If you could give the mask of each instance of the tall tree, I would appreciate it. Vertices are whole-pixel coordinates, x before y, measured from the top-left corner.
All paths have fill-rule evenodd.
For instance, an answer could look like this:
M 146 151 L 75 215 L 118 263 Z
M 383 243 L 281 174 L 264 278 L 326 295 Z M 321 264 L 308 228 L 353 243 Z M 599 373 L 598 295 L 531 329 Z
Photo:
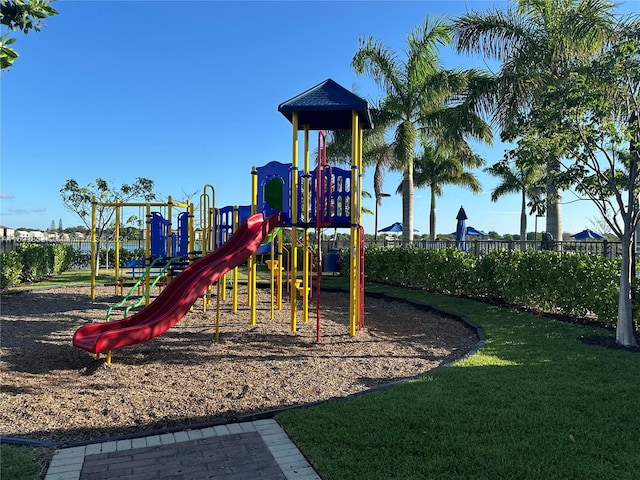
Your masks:
M 157 198 L 153 190 L 154 181 L 143 177 L 138 177 L 133 185 L 125 183 L 117 187 L 101 178 L 97 178 L 94 183 L 81 187 L 75 179 L 68 179 L 60 190 L 61 197 L 64 207 L 77 215 L 90 232 L 92 225 L 92 204 L 94 197 L 96 202 L 104 204 L 114 203 L 118 200 L 125 203 L 137 198 L 143 201 L 151 201 Z M 106 230 L 114 219 L 115 208 L 107 205 L 96 205 L 96 235 L 99 249 L 99 244 Z
M 474 113 L 474 105 L 468 102 L 468 89 L 479 75 L 473 71 L 445 70 L 441 65 L 438 48 L 450 43 L 450 31 L 446 19 L 427 19 L 407 37 L 406 56 L 404 60 L 373 37 L 361 38 L 359 48 L 352 60 L 352 66 L 358 74 L 368 74 L 384 92 L 379 108 L 387 114 L 393 139 L 393 158 L 396 162 L 395 167 L 403 172 L 402 196 L 403 200 L 403 227 L 402 242 L 409 245 L 413 240 L 414 170 L 415 150 L 419 135 L 423 133 L 439 145 L 441 141 L 451 143 L 452 148 L 464 148 L 458 140 L 469 136 L 491 142 L 491 134 L 488 128 Z
M 31 30 L 38 32 L 44 26 L 43 19 L 59 13 L 50 5 L 54 0 L 2 0 L 0 3 L 0 24 L 7 26 L 9 29 L 14 31 L 19 30 L 26 34 Z M 10 68 L 19 55 L 11 46 L 15 42 L 15 38 L 10 38 L 8 34 L 0 35 L 0 70 L 4 70 Z
M 374 128 L 363 131 L 362 155 L 364 169 L 374 167 L 373 183 L 375 202 L 379 206 L 383 197 L 383 183 L 386 170 L 395 170 L 397 163 L 394 154 L 394 144 L 388 142 L 385 135 L 390 123 L 389 115 L 376 105 L 371 110 Z M 327 158 L 330 163 L 335 164 L 350 165 L 352 152 L 351 144 L 352 140 L 352 132 L 348 130 L 328 131 L 327 144 Z
M 493 86 L 485 92 L 492 109 L 493 120 L 502 130 L 502 140 L 511 141 L 521 136 L 522 117 L 534 104 L 545 103 L 557 96 L 557 86 L 567 74 L 570 64 L 577 58 L 587 58 L 601 50 L 614 35 L 615 4 L 608 0 L 513 0 L 506 10 L 497 9 L 484 13 L 473 11 L 463 15 L 454 22 L 454 43 L 460 53 L 480 53 L 501 63 L 499 71 L 495 77 Z M 545 160 L 549 173 L 547 177 L 547 230 L 558 239 L 562 239 L 561 199 L 554 181 L 553 171 L 558 171 L 563 152 L 549 151 Z
M 525 166 L 519 165 L 511 166 L 508 161 L 503 160 L 485 169 L 486 172 L 499 178 L 500 182 L 494 189 L 491 194 L 491 199 L 494 203 L 504 196 L 510 194 L 519 194 L 521 198 L 520 231 L 520 247 L 522 251 L 526 250 L 527 227 L 527 205 L 531 206 L 531 213 L 539 213 L 538 208 L 540 204 L 540 199 L 544 192 L 545 185 L 544 172 L 540 165 L 531 165 Z M 529 203 L 526 199 L 530 199 Z
M 477 168 L 483 165 L 484 161 L 481 157 L 470 152 L 469 156 L 461 157 L 452 154 L 451 150 L 445 147 L 436 147 L 428 139 L 421 137 L 421 150 L 415 159 L 414 184 L 416 188 L 428 187 L 430 191 L 430 201 L 429 232 L 431 240 L 435 240 L 437 235 L 436 230 L 437 219 L 436 210 L 436 197 L 443 195 L 443 186 L 448 185 L 454 185 L 469 189 L 475 193 L 479 193 L 482 189 L 477 177 L 466 168 Z M 401 191 L 402 185 L 397 189 Z
M 635 254 L 633 247 L 634 234 L 640 221 L 640 15 L 619 20 L 616 24 L 617 39 L 606 50 L 587 62 L 576 59 L 575 66 L 558 87 L 554 102 L 540 105 L 531 111 L 526 121 L 533 133 L 529 142 L 543 148 L 548 144 L 563 145 L 568 154 L 561 162 L 561 171 L 556 173 L 556 182 L 560 185 L 574 188 L 576 192 L 591 200 L 622 244 L 621 270 L 616 333 L 616 341 L 623 345 L 635 345 L 632 300 L 633 261 Z

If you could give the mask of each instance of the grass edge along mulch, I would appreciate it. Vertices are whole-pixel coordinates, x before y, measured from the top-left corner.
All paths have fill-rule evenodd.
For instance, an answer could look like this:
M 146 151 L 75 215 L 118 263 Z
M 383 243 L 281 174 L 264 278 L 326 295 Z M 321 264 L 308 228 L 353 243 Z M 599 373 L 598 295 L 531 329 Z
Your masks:
M 448 368 L 433 372 L 420 379 L 380 391 L 319 406 L 285 412 L 276 417 L 324 480 L 341 479 L 477 479 L 516 478 L 636 479 L 640 477 L 640 418 L 638 409 L 640 394 L 640 357 L 637 353 L 586 345 L 579 340 L 580 336 L 610 334 L 601 328 L 566 323 L 533 314 L 480 303 L 475 301 L 368 283 L 367 292 L 378 292 L 427 304 L 459 314 L 482 326 L 488 340 L 478 352 Z

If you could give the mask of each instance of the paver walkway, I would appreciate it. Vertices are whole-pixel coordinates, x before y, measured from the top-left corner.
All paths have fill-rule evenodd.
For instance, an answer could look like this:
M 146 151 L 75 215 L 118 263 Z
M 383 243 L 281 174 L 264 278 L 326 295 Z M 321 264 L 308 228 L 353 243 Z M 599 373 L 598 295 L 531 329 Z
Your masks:
M 44 480 L 142 480 L 161 479 L 184 480 L 216 479 L 235 480 L 322 480 L 275 420 L 267 419 L 150 436 L 123 440 L 101 442 L 82 446 L 57 449 Z

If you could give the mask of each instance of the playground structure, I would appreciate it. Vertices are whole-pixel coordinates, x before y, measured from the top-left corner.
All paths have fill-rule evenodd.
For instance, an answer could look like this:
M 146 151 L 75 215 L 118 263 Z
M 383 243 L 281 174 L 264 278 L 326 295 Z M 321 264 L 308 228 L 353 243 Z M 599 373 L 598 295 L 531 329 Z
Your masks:
M 92 201 L 91 258 L 91 299 L 95 300 L 97 265 L 96 211 L 99 206 L 115 208 L 115 226 L 114 230 L 115 244 L 115 258 L 114 262 L 116 295 L 118 294 L 118 288 L 122 288 L 120 269 L 120 239 L 121 213 L 123 208 L 134 207 L 145 209 L 146 226 L 144 238 L 145 242 L 145 265 L 137 265 L 141 269 L 145 284 L 145 289 L 149 290 L 151 273 L 151 268 L 155 267 L 162 273 L 174 274 L 178 272 L 162 271 L 164 267 L 168 267 L 173 262 L 164 262 L 156 267 L 158 259 L 182 258 L 187 262 L 189 253 L 193 251 L 194 228 L 193 221 L 193 204 L 176 202 L 169 196 L 167 202 L 148 202 L 144 203 L 136 202 L 130 203 L 117 201 L 112 203 L 97 202 L 94 196 Z M 182 208 L 186 210 L 177 215 L 177 229 L 174 233 L 171 228 L 174 208 Z M 167 208 L 167 214 L 166 220 L 159 211 L 152 211 L 152 208 Z
M 320 314 L 321 240 L 323 228 L 350 228 L 349 267 L 349 292 L 350 298 L 349 333 L 352 337 L 363 326 L 364 300 L 364 236 L 361 224 L 362 170 L 362 130 L 373 127 L 367 102 L 329 79 L 279 105 L 278 109 L 292 124 L 292 164 L 271 162 L 261 167 L 253 167 L 251 173 L 251 206 L 215 208 L 214 187 L 206 184 L 200 200 L 200 216 L 202 232 L 202 249 L 200 258 L 194 260 L 193 204 L 180 205 L 187 209 L 185 220 L 178 226 L 178 240 L 158 244 L 167 245 L 165 250 L 152 250 L 153 232 L 158 231 L 157 238 L 171 238 L 171 213 L 166 221 L 153 215 L 150 209 L 154 206 L 175 206 L 169 197 L 168 204 L 143 204 L 147 210 L 146 250 L 150 266 L 151 254 L 158 253 L 170 258 L 173 253 L 187 254 L 191 263 L 168 284 L 151 305 L 124 320 L 83 326 L 74 335 L 73 345 L 97 355 L 106 351 L 108 363 L 113 349 L 146 341 L 165 332 L 181 319 L 197 299 L 230 271 L 234 270 L 234 312 L 237 307 L 237 267 L 246 261 L 248 270 L 248 302 L 251 309 L 251 324 L 256 322 L 256 303 L 257 253 L 260 248 L 269 249 L 272 293 L 275 279 L 279 282 L 277 305 L 281 306 L 283 255 L 282 227 L 289 228 L 291 233 L 288 274 L 290 285 L 291 331 L 297 330 L 297 298 L 300 293 L 304 322 L 308 321 L 311 273 L 309 230 L 315 228 L 317 242 L 315 299 L 317 319 L 317 340 L 320 341 Z M 352 130 L 352 162 L 349 170 L 332 167 L 326 161 L 325 130 Z M 318 131 L 318 158 L 315 170 L 310 168 L 310 131 Z M 303 131 L 302 165 L 300 169 L 299 134 Z M 95 269 L 95 228 L 92 237 L 92 264 Z M 303 250 L 301 276 L 299 280 L 298 248 Z M 226 288 L 224 281 L 218 283 L 218 302 L 221 296 L 221 284 Z M 92 299 L 94 299 L 95 274 L 92 274 Z

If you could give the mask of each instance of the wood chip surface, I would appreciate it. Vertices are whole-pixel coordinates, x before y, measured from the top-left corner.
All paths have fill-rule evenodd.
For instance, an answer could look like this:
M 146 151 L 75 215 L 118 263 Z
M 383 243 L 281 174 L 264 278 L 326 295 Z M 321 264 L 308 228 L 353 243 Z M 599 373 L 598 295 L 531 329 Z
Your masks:
M 73 332 L 85 323 L 105 321 L 106 309 L 120 298 L 114 295 L 114 287 L 99 286 L 96 301 L 91 303 L 89 287 L 69 287 L 3 294 L 0 315 L 0 364 L 2 385 L 0 391 L 0 432 L 4 436 L 71 442 L 166 428 L 228 420 L 256 413 L 343 397 L 394 381 L 420 375 L 466 354 L 477 343 L 476 333 L 460 322 L 401 302 L 367 297 L 365 303 L 365 328 L 352 338 L 348 332 L 349 303 L 347 293 L 325 292 L 321 294 L 321 343 L 316 343 L 316 307 L 313 299 L 310 305 L 310 321 L 304 324 L 300 305 L 297 316 L 298 330 L 292 333 L 290 326 L 291 311 L 288 303 L 271 318 L 270 290 L 258 289 L 258 324 L 250 326 L 246 289 L 241 286 L 239 312 L 231 312 L 231 292 L 221 306 L 217 341 L 215 300 L 204 313 L 202 300 L 173 328 L 151 341 L 113 351 L 112 365 L 72 346 Z

